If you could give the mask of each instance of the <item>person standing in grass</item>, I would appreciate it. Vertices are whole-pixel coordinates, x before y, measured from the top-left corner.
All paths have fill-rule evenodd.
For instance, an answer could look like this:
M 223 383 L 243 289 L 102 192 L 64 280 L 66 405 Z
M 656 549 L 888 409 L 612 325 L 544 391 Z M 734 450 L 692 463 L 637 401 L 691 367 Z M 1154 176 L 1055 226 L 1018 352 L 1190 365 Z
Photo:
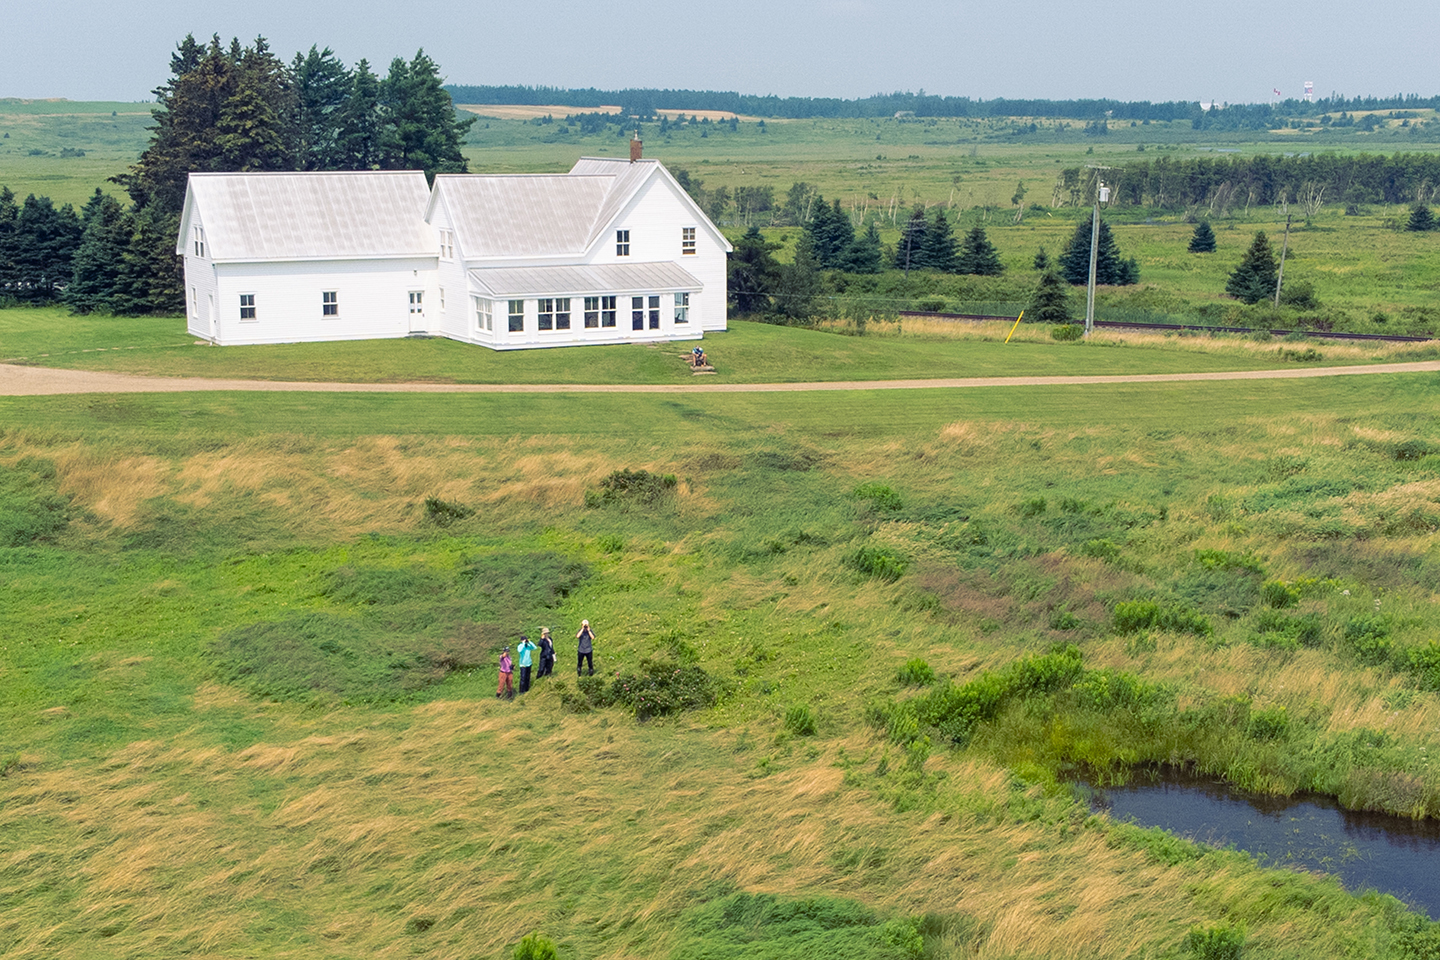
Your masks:
M 582 664 L 588 666 L 588 674 L 594 676 L 593 655 L 593 645 L 594 635 L 590 628 L 589 621 L 584 619 L 580 630 L 577 634 L 577 677 L 581 675 Z
M 520 687 L 519 692 L 523 694 L 529 691 L 531 683 L 532 665 L 532 653 L 538 648 L 523 634 L 517 647 L 517 652 L 519 656 L 520 678 Z
M 540 642 L 540 661 L 537 678 L 549 676 L 553 673 L 555 657 L 555 651 L 548 627 L 542 627 Z
M 512 682 L 513 664 L 508 647 L 502 651 L 499 663 L 499 681 L 496 695 L 497 699 L 503 696 L 507 699 L 513 699 L 514 691 Z

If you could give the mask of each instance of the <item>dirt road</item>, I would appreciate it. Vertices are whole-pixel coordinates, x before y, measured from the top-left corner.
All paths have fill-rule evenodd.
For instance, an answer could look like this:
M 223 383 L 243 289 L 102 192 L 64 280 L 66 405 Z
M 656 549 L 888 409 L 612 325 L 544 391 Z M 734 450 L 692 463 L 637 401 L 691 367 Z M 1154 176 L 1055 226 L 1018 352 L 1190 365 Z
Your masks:
M 157 377 L 0 364 L 0 396 L 32 396 L 69 394 L 222 391 L 421 393 L 716 393 L 921 389 L 968 389 L 996 387 L 1282 379 L 1440 372 L 1440 360 L 1397 363 L 1330 367 L 1303 367 L 1270 370 L 1130 375 L 1001 377 L 744 384 L 708 381 L 674 384 L 449 384 L 423 383 L 337 383 Z

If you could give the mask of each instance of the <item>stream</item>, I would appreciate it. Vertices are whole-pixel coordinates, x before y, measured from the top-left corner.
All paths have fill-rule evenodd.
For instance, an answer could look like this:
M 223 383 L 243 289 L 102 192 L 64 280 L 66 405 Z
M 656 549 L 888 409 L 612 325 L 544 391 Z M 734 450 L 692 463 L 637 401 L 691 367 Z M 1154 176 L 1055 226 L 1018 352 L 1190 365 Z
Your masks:
M 1196 776 L 1171 769 L 1140 772 L 1128 786 L 1101 788 L 1083 784 L 1093 808 L 1119 820 L 1162 829 L 1215 847 L 1231 846 L 1254 854 L 1264 865 L 1333 873 L 1351 891 L 1373 888 L 1392 895 L 1433 918 L 1440 918 L 1440 822 L 1345 810 L 1331 798 L 1313 795 L 1288 798 L 1247 794 L 1213 778 Z

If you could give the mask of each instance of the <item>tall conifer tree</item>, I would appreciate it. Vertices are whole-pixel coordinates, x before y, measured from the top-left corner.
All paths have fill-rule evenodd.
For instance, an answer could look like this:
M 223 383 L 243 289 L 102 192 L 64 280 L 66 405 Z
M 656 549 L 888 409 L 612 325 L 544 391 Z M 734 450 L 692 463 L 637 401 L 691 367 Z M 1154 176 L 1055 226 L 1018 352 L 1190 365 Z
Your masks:
M 1226 293 L 1248 304 L 1253 304 L 1274 296 L 1277 280 L 1278 265 L 1266 234 L 1262 231 L 1257 234 L 1236 270 L 1232 272 L 1226 283 Z
M 990 276 L 997 276 L 1004 272 L 1004 266 L 994 245 L 990 243 L 983 228 L 978 226 L 970 230 L 962 242 L 961 249 L 956 266 L 956 272 L 963 274 Z

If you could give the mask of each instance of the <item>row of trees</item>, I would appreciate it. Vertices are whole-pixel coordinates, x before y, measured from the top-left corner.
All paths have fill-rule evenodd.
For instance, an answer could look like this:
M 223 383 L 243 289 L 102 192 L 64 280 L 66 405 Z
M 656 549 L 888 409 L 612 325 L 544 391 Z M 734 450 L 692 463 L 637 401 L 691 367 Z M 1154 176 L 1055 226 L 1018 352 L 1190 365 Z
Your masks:
M 8 190 L 0 194 L 0 296 L 34 303 L 61 299 L 77 310 L 134 314 L 183 310 L 182 263 L 173 250 L 190 172 L 222 172 L 421 169 L 431 180 L 437 172 L 466 172 L 462 140 L 474 118 L 459 119 L 434 62 L 420 50 L 410 61 L 396 57 L 382 79 L 363 60 L 349 69 L 327 48 L 296 55 L 288 64 L 273 55 L 263 37 L 247 47 L 234 40 L 226 47 L 216 36 L 206 45 L 187 35 L 172 55 L 169 80 L 157 90 L 151 141 L 135 165 L 116 179 L 131 199 L 129 207 L 98 190 L 80 213 L 33 196 L 18 206 Z
M 1367 154 L 1344 156 L 1333 154 L 1287 156 L 1257 155 L 1248 157 L 1192 158 L 1165 157 L 1131 162 L 1106 174 L 1106 183 L 1113 188 L 1113 204 L 1172 208 L 1209 205 L 1221 216 L 1231 208 L 1291 202 L 1304 204 L 1307 199 L 1349 204 L 1426 202 L 1440 187 L 1440 155 L 1398 153 L 1390 156 Z M 1060 171 L 1054 195 L 1056 204 L 1084 205 L 1093 199 L 1094 179 L 1079 167 Z
M 1440 97 L 1423 98 L 1415 95 L 1350 98 L 1337 94 L 1311 102 L 1293 98 L 1280 103 L 1227 105 L 1204 111 L 1197 101 L 1148 102 L 1101 99 L 977 99 L 926 94 L 924 90 L 899 92 L 854 99 L 743 95 L 737 92 L 642 88 L 603 90 L 593 88 L 573 89 L 543 86 L 456 86 L 447 88 L 458 103 L 548 105 L 590 109 L 617 104 L 627 115 L 648 116 L 657 109 L 715 111 L 773 117 L 802 118 L 830 117 L 889 118 L 903 111 L 922 117 L 994 118 L 1017 117 L 1170 121 L 1188 120 L 1199 129 L 1266 129 L 1278 126 L 1286 119 L 1312 117 L 1343 111 L 1414 110 L 1440 107 Z

